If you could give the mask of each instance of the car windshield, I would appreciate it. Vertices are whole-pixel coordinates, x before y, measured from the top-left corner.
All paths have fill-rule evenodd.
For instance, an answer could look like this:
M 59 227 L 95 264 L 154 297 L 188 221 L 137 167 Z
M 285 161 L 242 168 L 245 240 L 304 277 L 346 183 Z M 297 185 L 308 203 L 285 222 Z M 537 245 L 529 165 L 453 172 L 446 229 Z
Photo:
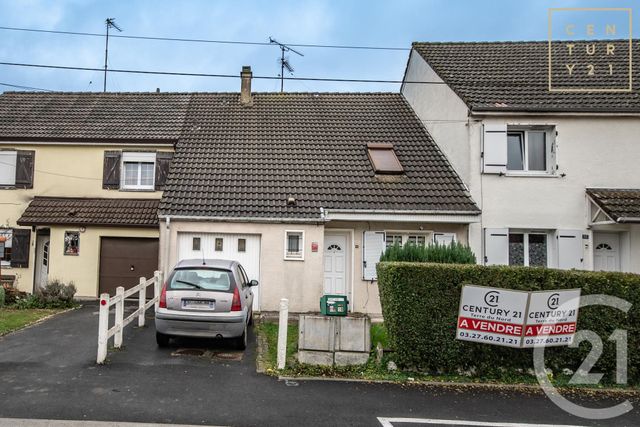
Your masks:
M 201 289 L 206 290 L 225 291 L 229 291 L 231 287 L 231 272 L 227 270 L 205 269 L 196 269 L 181 269 L 175 271 L 172 277 L 169 289 L 176 290 Z

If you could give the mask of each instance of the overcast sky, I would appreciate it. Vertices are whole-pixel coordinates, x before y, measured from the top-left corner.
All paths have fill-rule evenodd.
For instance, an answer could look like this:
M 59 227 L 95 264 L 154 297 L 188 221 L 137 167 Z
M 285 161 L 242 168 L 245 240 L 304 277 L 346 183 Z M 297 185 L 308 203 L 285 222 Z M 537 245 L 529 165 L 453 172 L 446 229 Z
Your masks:
M 298 43 L 408 47 L 415 41 L 547 40 L 548 7 L 636 7 L 634 19 L 640 25 L 640 4 L 633 0 L 608 1 L 489 0 L 420 0 L 312 1 L 137 0 L 0 0 L 0 26 L 97 33 L 104 32 L 104 18 L 114 17 L 127 35 L 254 41 L 265 42 L 271 36 L 285 43 Z M 280 52 L 275 47 L 132 40 L 111 38 L 109 64 L 112 68 L 223 74 L 239 74 L 242 65 L 250 65 L 256 75 L 277 75 L 280 70 L 277 60 Z M 304 57 L 289 54 L 296 76 L 307 77 L 401 80 L 409 51 L 384 51 L 308 48 L 299 48 Z M 0 30 L 0 62 L 17 62 L 101 68 L 104 61 L 104 38 L 32 33 Z M 0 65 L 0 82 L 55 90 L 74 91 L 101 91 L 103 75 L 96 71 L 76 71 L 24 68 Z M 238 91 L 240 83 L 238 79 L 136 75 L 111 73 L 107 89 L 114 91 L 153 91 L 158 87 L 163 91 Z M 397 91 L 400 85 L 285 81 L 285 89 L 291 91 Z M 279 91 L 278 81 L 254 81 L 254 91 Z M 607 18 L 599 17 L 595 24 L 604 24 Z M 16 90 L 1 85 L 0 90 Z

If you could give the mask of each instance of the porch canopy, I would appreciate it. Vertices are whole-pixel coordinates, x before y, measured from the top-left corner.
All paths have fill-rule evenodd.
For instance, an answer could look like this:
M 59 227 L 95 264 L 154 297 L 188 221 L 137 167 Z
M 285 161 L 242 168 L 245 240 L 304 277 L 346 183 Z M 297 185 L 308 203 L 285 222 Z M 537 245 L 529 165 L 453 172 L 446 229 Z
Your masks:
M 587 188 L 586 193 L 590 201 L 590 221 L 592 224 L 613 223 L 640 223 L 640 189 L 624 189 L 602 188 Z
M 107 226 L 130 227 L 158 227 L 158 211 L 159 199 L 124 199 L 90 198 L 52 197 L 34 197 L 17 222 L 21 226 L 50 225 Z

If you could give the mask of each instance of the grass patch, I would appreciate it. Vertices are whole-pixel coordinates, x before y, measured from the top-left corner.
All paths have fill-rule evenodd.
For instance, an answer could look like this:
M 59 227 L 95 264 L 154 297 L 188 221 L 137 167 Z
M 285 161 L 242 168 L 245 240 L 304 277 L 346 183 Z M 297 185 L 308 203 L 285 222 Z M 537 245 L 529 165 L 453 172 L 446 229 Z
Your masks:
M 257 324 L 255 329 L 257 334 L 264 339 L 264 345 L 259 351 L 259 356 L 263 362 L 266 374 L 274 376 L 308 377 L 345 378 L 351 379 L 392 381 L 401 383 L 422 382 L 493 384 L 528 385 L 538 385 L 535 376 L 524 373 L 506 371 L 498 376 L 436 375 L 420 372 L 395 370 L 390 372 L 386 367 L 390 361 L 394 361 L 394 352 L 385 352 L 380 365 L 376 361 L 375 353 L 373 349 L 366 365 L 342 367 L 305 365 L 298 362 L 296 356 L 298 340 L 298 324 L 288 324 L 287 349 L 287 364 L 285 369 L 277 370 L 277 349 L 278 323 L 262 321 Z M 583 389 L 616 388 L 628 390 L 637 390 L 637 388 L 623 385 L 610 386 L 602 385 L 569 385 L 570 376 L 560 374 L 552 379 L 552 383 L 559 388 L 579 388 Z M 373 324 L 371 328 L 371 337 L 372 349 L 379 341 L 386 350 L 389 348 L 387 331 L 383 324 Z
M 18 309 L 4 308 L 0 310 L 0 336 L 22 328 L 56 312 L 61 311 L 54 309 Z

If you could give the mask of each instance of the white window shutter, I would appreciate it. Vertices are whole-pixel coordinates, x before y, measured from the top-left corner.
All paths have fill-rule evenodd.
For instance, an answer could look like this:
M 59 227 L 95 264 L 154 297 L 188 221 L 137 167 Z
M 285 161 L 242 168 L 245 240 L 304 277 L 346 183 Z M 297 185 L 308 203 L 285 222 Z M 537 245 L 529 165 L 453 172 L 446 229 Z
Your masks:
M 483 173 L 490 174 L 504 174 L 507 170 L 507 124 L 485 124 L 483 127 L 483 160 Z
M 485 254 L 484 261 L 485 265 L 509 265 L 509 230 L 506 228 L 485 228 Z
M 17 151 L 0 151 L 0 185 L 6 185 L 11 186 L 15 185 L 16 181 Z
M 385 232 L 365 231 L 363 235 L 363 280 L 376 280 L 377 278 L 376 266 L 385 248 Z
M 456 241 L 456 237 L 455 233 L 441 233 L 437 232 L 433 234 L 433 239 L 434 243 L 436 243 L 440 245 L 450 245 L 451 243 Z
M 584 246 L 582 240 L 583 230 L 557 230 L 558 254 L 558 268 L 563 269 L 584 269 Z

